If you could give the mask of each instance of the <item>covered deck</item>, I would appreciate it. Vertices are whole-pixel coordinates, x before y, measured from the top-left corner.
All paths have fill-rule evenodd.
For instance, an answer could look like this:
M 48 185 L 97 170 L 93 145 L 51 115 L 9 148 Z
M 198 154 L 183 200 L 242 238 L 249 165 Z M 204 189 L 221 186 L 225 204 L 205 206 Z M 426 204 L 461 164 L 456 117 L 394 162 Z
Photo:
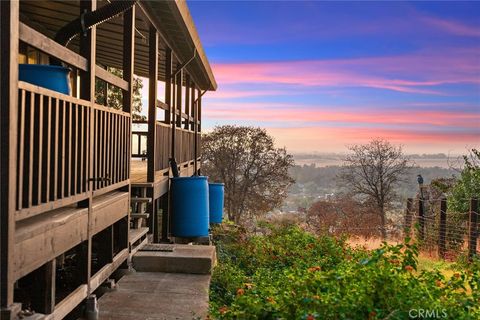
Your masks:
M 133 255 L 148 239 L 147 232 L 153 240 L 168 239 L 168 223 L 169 211 L 167 203 L 169 168 L 168 159 L 176 157 L 182 174 L 193 174 L 199 167 L 201 120 L 201 95 L 208 90 L 215 90 L 216 83 L 186 5 L 185 1 L 137 1 L 123 13 L 78 34 L 67 47 L 53 40 L 60 29 L 83 14 L 108 5 L 113 1 L 93 0 L 69 1 L 0 1 L 1 62 L 0 67 L 0 126 L 2 158 L 0 164 L 0 235 L 0 310 L 2 319 L 15 319 L 20 309 L 32 308 L 45 319 L 61 319 L 79 309 L 79 305 L 92 294 L 120 267 L 127 268 Z M 64 94 L 19 80 L 19 64 L 48 64 L 54 57 L 70 69 L 71 94 Z M 132 150 L 132 141 L 138 137 L 132 133 L 134 94 L 134 80 L 137 75 L 148 79 L 148 110 L 145 161 L 137 160 L 138 150 Z M 98 99 L 114 90 L 119 93 L 119 105 L 110 99 Z M 165 86 L 164 97 L 157 97 L 159 82 Z M 165 230 L 158 232 L 160 211 Z M 112 68 L 121 70 L 121 74 L 111 72 Z M 103 85 L 104 91 L 99 92 L 98 85 Z M 147 217 L 148 224 L 141 222 Z

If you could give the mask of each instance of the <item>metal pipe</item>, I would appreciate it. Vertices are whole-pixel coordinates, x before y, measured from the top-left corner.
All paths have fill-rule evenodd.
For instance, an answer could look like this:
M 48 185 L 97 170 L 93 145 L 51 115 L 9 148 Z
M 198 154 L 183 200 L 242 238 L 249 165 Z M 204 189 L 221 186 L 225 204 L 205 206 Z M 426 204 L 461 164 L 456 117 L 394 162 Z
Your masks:
M 88 12 L 83 12 L 80 17 L 70 22 L 61 28 L 56 34 L 54 40 L 64 46 L 68 46 L 69 43 L 74 37 L 83 32 L 84 33 L 94 26 L 103 23 L 133 7 L 138 0 L 115 0 L 94 11 Z

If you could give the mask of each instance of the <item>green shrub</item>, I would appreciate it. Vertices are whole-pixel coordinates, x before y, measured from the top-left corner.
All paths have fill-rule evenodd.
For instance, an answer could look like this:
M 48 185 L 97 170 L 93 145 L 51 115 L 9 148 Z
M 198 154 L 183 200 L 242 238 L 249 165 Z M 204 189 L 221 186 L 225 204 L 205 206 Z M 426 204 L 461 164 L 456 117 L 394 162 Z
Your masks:
M 478 265 L 471 265 L 462 272 L 455 273 L 451 278 L 447 278 L 438 271 L 417 271 L 417 246 L 408 239 L 401 245 L 385 245 L 374 251 L 350 248 L 345 240 L 326 236 L 317 237 L 296 227 L 270 227 L 269 235 L 247 236 L 240 229 L 230 225 L 214 231 L 219 257 L 219 263 L 212 277 L 210 297 L 210 313 L 213 318 L 226 319 L 408 319 L 410 310 L 433 310 L 437 316 L 447 315 L 447 319 L 480 319 L 480 273 Z

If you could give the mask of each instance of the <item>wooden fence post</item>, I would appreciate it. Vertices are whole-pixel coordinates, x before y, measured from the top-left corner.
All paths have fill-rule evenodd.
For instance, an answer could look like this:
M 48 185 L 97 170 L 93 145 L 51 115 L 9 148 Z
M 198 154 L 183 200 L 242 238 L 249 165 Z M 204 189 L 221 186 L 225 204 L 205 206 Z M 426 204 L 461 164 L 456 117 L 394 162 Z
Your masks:
M 445 259 L 446 249 L 446 224 L 447 204 L 447 200 L 446 198 L 442 198 L 440 204 L 440 219 L 438 245 L 438 252 L 439 256 L 443 259 Z
M 418 218 L 419 229 L 418 234 L 419 240 L 424 240 L 424 229 L 425 225 L 424 214 L 424 200 L 423 198 L 419 198 L 418 203 L 418 215 L 417 220 Z
M 478 225 L 478 199 L 473 197 L 470 201 L 469 223 L 468 252 L 470 262 L 477 253 L 477 245 L 478 231 L 477 233 Z
M 412 214 L 413 200 L 412 198 L 408 198 L 407 201 L 405 213 L 405 223 L 404 230 L 405 234 L 411 234 L 412 218 Z

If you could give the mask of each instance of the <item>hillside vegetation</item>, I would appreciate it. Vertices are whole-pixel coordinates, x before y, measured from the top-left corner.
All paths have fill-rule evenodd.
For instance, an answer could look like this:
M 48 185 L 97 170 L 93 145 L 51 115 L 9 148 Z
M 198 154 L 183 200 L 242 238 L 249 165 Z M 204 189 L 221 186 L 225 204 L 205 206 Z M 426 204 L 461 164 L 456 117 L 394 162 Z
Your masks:
M 262 231 L 249 236 L 242 228 L 229 224 L 214 230 L 214 237 L 218 250 L 219 262 L 212 279 L 210 296 L 211 317 L 222 319 L 406 319 L 419 312 L 429 312 L 430 318 L 441 317 L 451 319 L 480 319 L 480 270 L 478 262 L 447 276 L 440 270 L 418 267 L 418 247 L 407 238 L 403 244 L 395 245 L 384 244 L 381 248 L 372 251 L 348 246 L 345 238 L 336 238 L 328 236 L 316 236 L 296 226 L 286 227 L 265 226 Z

